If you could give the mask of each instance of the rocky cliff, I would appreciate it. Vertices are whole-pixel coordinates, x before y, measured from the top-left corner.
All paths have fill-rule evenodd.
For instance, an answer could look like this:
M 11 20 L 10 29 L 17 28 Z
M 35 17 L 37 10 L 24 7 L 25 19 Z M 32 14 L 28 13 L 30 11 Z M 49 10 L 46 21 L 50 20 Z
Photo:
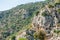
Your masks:
M 45 5 L 45 7 L 43 9 L 39 10 L 39 12 L 38 15 L 34 17 L 34 19 L 33 19 L 33 25 L 34 25 L 34 27 L 39 27 L 44 29 L 46 33 L 49 34 L 47 35 L 48 37 L 49 35 L 51 36 L 52 33 L 51 32 L 53 30 L 53 28 L 57 28 L 60 27 L 60 26 L 58 26 L 58 23 L 60 25 L 60 12 L 59 11 L 60 10 L 60 3 L 57 3 L 56 5 L 53 6 L 49 4 L 48 5 Z M 52 39 L 49 40 L 54 40 L 55 39 L 55 40 L 60 40 L 58 37 L 56 37 L 54 38 L 52 37 Z M 55 38 L 56 38 L 56 39 Z

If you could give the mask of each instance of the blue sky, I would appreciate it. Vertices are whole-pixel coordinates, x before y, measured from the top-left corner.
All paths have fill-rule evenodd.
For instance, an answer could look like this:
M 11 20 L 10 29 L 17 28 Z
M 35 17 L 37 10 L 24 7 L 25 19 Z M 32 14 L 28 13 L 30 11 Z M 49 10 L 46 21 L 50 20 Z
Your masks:
M 18 5 L 19 5 L 32 2 L 42 1 L 44 0 L 0 0 L 0 11 L 2 11 L 10 9 Z

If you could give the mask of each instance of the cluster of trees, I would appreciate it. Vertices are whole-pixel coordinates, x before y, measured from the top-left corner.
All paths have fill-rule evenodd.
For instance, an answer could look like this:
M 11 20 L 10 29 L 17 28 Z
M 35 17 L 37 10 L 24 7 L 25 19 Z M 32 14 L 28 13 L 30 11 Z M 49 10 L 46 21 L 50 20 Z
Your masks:
M 26 32 L 26 38 L 29 40 L 47 40 L 46 32 L 43 30 L 39 29 L 37 30 L 27 29 Z
M 38 31 L 34 33 L 34 38 L 37 40 L 37 39 L 42 40 L 46 40 L 46 33 L 42 30 L 38 30 Z

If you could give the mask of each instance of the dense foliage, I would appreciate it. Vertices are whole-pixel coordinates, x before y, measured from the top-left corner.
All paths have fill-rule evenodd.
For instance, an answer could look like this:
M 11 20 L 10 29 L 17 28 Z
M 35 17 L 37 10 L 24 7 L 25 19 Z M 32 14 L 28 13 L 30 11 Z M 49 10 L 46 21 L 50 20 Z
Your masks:
M 38 31 L 34 33 L 34 38 L 37 39 L 42 40 L 46 40 L 46 35 L 44 31 L 42 30 L 38 30 Z

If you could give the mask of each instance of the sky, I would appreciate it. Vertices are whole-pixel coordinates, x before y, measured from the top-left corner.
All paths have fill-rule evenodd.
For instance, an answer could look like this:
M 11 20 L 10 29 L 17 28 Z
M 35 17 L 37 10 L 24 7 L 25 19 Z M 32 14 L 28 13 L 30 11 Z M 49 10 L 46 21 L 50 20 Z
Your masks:
M 19 5 L 27 3 L 40 1 L 45 1 L 43 0 L 0 0 L 0 11 L 2 11 L 10 9 L 18 5 Z

